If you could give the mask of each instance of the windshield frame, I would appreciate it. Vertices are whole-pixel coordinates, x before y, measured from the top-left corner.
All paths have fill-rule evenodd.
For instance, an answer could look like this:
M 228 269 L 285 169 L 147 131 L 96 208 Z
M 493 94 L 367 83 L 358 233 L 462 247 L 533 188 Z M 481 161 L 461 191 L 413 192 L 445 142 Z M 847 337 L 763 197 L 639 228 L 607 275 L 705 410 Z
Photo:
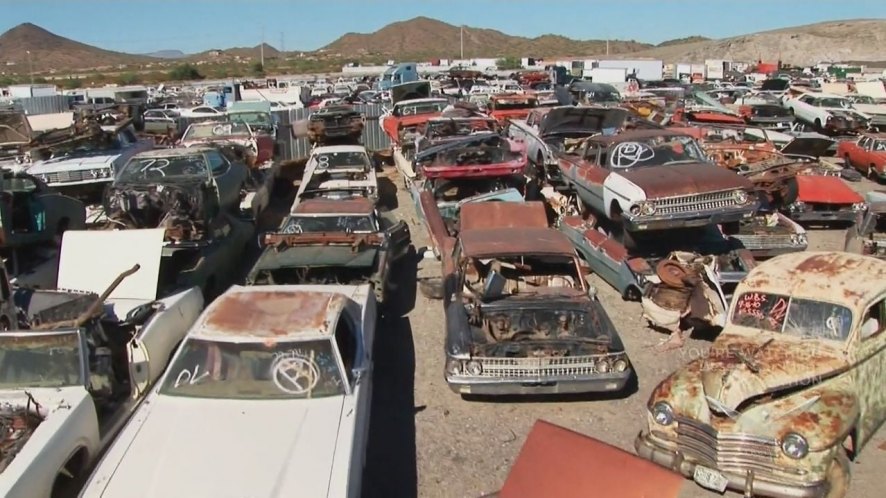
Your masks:
M 196 400 L 217 400 L 245 402 L 283 401 L 288 402 L 332 398 L 340 396 L 349 396 L 355 391 L 350 378 L 345 370 L 343 359 L 335 341 L 335 336 L 305 335 L 307 336 L 279 341 L 233 340 L 190 336 L 185 339 L 170 362 L 163 377 L 157 384 L 156 391 L 157 395 Z M 334 362 L 334 369 L 341 381 L 340 392 L 319 396 L 305 396 L 293 394 L 274 397 L 248 397 L 241 395 L 214 396 L 177 393 L 173 391 L 185 371 L 191 374 L 189 363 L 179 364 L 183 357 L 189 352 L 188 348 L 193 342 L 198 342 L 232 348 L 242 348 L 240 352 L 259 352 L 263 350 L 276 350 L 271 355 L 271 365 L 283 358 L 290 357 L 291 353 L 312 343 L 319 344 L 325 343 L 329 346 Z M 208 374 L 208 369 L 202 373 L 195 369 L 198 379 L 201 375 Z M 185 367 L 179 370 L 179 366 Z M 228 379 L 216 381 L 222 382 Z
M 58 389 L 68 387 L 83 387 L 88 390 L 88 381 L 89 377 L 88 373 L 87 356 L 83 353 L 89 350 L 84 336 L 83 329 L 61 329 L 49 331 L 8 331 L 0 333 L 0 345 L 4 338 L 21 338 L 34 339 L 45 337 L 76 336 L 77 348 L 79 378 L 76 383 L 70 384 L 63 384 L 47 386 L 31 385 L 25 386 L 21 385 L 21 381 L 16 381 L 16 387 L 0 387 L 0 389 L 18 390 L 29 389 Z M 3 350 L 4 359 L 9 350 L 4 347 Z M 2 378 L 0 378 L 0 386 L 3 385 Z
M 755 291 L 745 289 L 740 294 L 736 293 L 728 315 L 728 325 L 758 332 L 766 333 L 798 340 L 823 340 L 844 346 L 849 345 L 856 331 L 858 317 L 856 311 L 840 303 L 825 299 L 801 297 L 765 291 Z M 850 318 L 845 337 L 841 339 L 832 338 L 821 335 L 801 335 L 794 333 L 786 333 L 789 314 L 795 301 L 801 301 L 805 304 L 814 303 L 840 308 L 848 312 Z M 760 294 L 779 299 L 787 299 L 784 316 L 779 330 L 755 325 L 745 325 L 735 321 L 735 316 L 739 312 L 742 298 L 749 294 Z
M 372 213 L 346 213 L 324 214 L 308 214 L 298 213 L 288 215 L 282 224 L 279 233 L 292 234 L 301 234 L 305 233 L 309 234 L 328 233 L 343 233 L 366 234 L 377 233 L 380 231 L 377 223 Z M 291 231 L 290 225 L 296 225 L 293 223 L 299 219 L 313 220 L 326 219 L 331 219 L 334 218 L 340 219 L 345 218 L 364 218 L 369 221 L 372 228 L 368 231 L 354 231 L 348 232 L 341 230 L 303 231 Z
M 138 184 L 154 182 L 181 181 L 195 180 L 206 181 L 212 176 L 210 165 L 203 153 L 192 153 L 157 157 L 140 157 L 136 155 L 130 158 L 123 166 L 116 175 L 114 182 L 124 184 L 131 183 Z M 160 168 L 168 167 L 172 160 L 182 158 L 195 158 L 202 162 L 204 171 L 203 174 L 180 174 L 168 176 Z M 146 171 L 151 169 L 156 169 L 164 173 L 159 177 L 149 178 Z M 127 175 L 129 167 L 138 163 L 137 167 Z M 166 166 L 159 166 L 155 168 L 154 165 L 162 162 L 166 160 Z

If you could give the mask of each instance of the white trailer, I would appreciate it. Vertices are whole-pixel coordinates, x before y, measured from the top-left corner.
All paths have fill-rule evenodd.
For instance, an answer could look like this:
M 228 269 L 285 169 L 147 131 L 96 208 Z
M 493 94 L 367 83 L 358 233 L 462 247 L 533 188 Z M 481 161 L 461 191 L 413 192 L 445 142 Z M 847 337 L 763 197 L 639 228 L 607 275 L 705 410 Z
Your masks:
M 628 74 L 627 69 L 621 68 L 599 68 L 585 69 L 581 75 L 585 79 L 589 79 L 595 83 L 624 83 Z
M 709 59 L 704 62 L 705 70 L 705 78 L 708 80 L 719 80 L 725 78 L 725 68 L 728 61 L 720 59 Z
M 602 60 L 598 61 L 595 67 L 604 68 L 616 68 L 625 69 L 627 74 L 635 74 L 638 79 L 654 81 L 663 79 L 664 73 L 664 64 L 662 60 L 644 59 L 638 59 L 634 60 L 628 59 L 622 60 Z

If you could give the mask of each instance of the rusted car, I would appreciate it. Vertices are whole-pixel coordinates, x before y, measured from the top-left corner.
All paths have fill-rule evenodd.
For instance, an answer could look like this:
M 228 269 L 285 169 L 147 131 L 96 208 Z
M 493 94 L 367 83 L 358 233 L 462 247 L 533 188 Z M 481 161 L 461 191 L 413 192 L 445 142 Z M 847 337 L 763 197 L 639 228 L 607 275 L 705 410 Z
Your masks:
M 311 113 L 308 119 L 307 128 L 307 134 L 311 144 L 322 145 L 349 144 L 358 144 L 362 135 L 364 126 L 364 115 L 351 106 L 345 105 L 323 107 Z
M 627 130 L 616 135 L 599 135 L 586 138 L 571 154 L 559 156 L 559 169 L 567 185 L 572 188 L 585 209 L 610 220 L 615 233 L 631 232 L 738 222 L 754 215 L 759 205 L 751 182 L 734 172 L 719 168 L 709 162 L 695 140 L 688 134 L 662 129 Z
M 845 165 L 852 167 L 872 179 L 879 181 L 886 181 L 886 133 L 870 133 L 860 136 L 857 140 L 847 141 L 841 141 L 838 146 L 837 155 L 845 159 Z
M 406 223 L 395 219 L 391 213 L 378 213 L 372 200 L 362 197 L 347 199 L 308 199 L 296 205 L 277 231 L 262 235 L 263 252 L 247 276 L 247 282 L 251 285 L 336 284 L 354 285 L 367 283 L 371 285 L 378 302 L 384 303 L 396 284 L 392 270 L 410 250 L 410 232 Z
M 544 205 L 539 202 L 519 203 L 498 202 L 464 205 L 460 214 L 461 231 L 451 253 L 444 254 L 444 309 L 446 325 L 445 349 L 446 353 L 445 376 L 448 385 L 457 393 L 486 395 L 594 392 L 617 392 L 622 390 L 632 374 L 628 356 L 613 324 L 588 283 L 578 256 L 567 238 L 548 226 Z
M 808 236 L 805 228 L 779 211 L 760 212 L 752 218 L 742 221 L 737 232 L 729 235 L 739 241 L 744 248 L 748 249 L 758 262 L 778 255 L 806 250 L 808 246 Z
M 790 130 L 791 125 L 794 121 L 794 116 L 777 101 L 765 104 L 755 104 L 741 105 L 738 110 L 739 114 L 748 125 L 757 126 L 761 128 L 777 131 L 781 131 Z
M 401 144 L 404 130 L 424 124 L 427 120 L 440 115 L 449 104 L 449 100 L 445 98 L 430 98 L 431 90 L 429 81 L 419 81 L 393 86 L 391 90 L 391 98 L 392 108 L 379 118 L 379 125 L 397 147 Z
M 868 208 L 863 212 L 859 212 L 857 222 L 847 230 L 844 248 L 847 252 L 872 256 L 882 259 L 886 259 L 886 192 L 878 191 L 865 193 L 865 197 Z
M 538 100 L 534 95 L 518 94 L 495 94 L 490 97 L 487 109 L 488 114 L 503 125 L 513 119 L 525 119 L 534 108 L 538 107 Z
M 704 487 L 719 492 L 729 488 L 749 495 L 779 497 L 845 497 L 850 482 L 850 459 L 856 458 L 886 417 L 886 394 L 882 388 L 886 363 L 886 261 L 840 252 L 806 252 L 780 256 L 756 267 L 738 287 L 728 312 L 728 322 L 705 357 L 695 359 L 669 376 L 654 389 L 647 404 L 647 428 L 638 435 L 634 445 L 639 455 L 661 465 L 677 470 Z
M 231 148 L 236 157 L 242 157 L 246 165 L 251 169 L 259 167 L 273 160 L 275 144 L 274 138 L 268 133 L 254 131 L 247 123 L 240 121 L 211 121 L 191 124 L 184 132 L 179 144 L 183 147 L 205 146 L 210 145 L 222 148 Z

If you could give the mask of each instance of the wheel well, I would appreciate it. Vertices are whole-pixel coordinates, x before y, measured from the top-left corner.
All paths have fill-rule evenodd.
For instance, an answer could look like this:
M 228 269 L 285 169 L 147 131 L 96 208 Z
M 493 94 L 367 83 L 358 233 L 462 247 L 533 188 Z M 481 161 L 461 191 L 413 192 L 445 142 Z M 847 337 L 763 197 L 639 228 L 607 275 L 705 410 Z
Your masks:
M 610 212 L 612 216 L 616 216 L 616 215 L 620 216 L 623 211 L 622 210 L 620 205 L 617 200 L 613 200 L 610 205 Z
M 79 490 L 79 485 L 88 460 L 88 450 L 84 447 L 79 447 L 60 469 L 54 480 L 51 493 L 51 498 L 66 498 L 70 496 L 74 496 Z

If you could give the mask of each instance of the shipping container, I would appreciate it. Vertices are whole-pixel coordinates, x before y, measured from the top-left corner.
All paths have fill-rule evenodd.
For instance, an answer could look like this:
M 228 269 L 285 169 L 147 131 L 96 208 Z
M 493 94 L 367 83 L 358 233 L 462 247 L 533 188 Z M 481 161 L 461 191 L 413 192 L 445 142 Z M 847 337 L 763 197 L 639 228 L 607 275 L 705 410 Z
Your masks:
M 48 97 L 58 95 L 57 87 L 55 85 L 45 84 L 25 84 L 23 85 L 12 85 L 8 87 L 8 92 L 10 98 L 15 98 Z
M 728 61 L 719 59 L 709 59 L 705 61 L 705 78 L 708 80 L 719 80 L 724 78 Z
M 638 79 L 651 81 L 663 79 L 664 69 L 663 61 L 649 59 L 629 60 L 601 60 L 593 67 L 606 68 L 612 68 L 625 69 L 628 75 L 634 74 Z
M 585 69 L 582 74 L 583 79 L 589 79 L 595 83 L 624 83 L 628 74 L 626 69 L 622 68 L 594 68 L 590 69 Z
M 683 80 L 687 80 L 691 77 L 692 69 L 691 64 L 685 63 L 676 64 L 675 78 Z

